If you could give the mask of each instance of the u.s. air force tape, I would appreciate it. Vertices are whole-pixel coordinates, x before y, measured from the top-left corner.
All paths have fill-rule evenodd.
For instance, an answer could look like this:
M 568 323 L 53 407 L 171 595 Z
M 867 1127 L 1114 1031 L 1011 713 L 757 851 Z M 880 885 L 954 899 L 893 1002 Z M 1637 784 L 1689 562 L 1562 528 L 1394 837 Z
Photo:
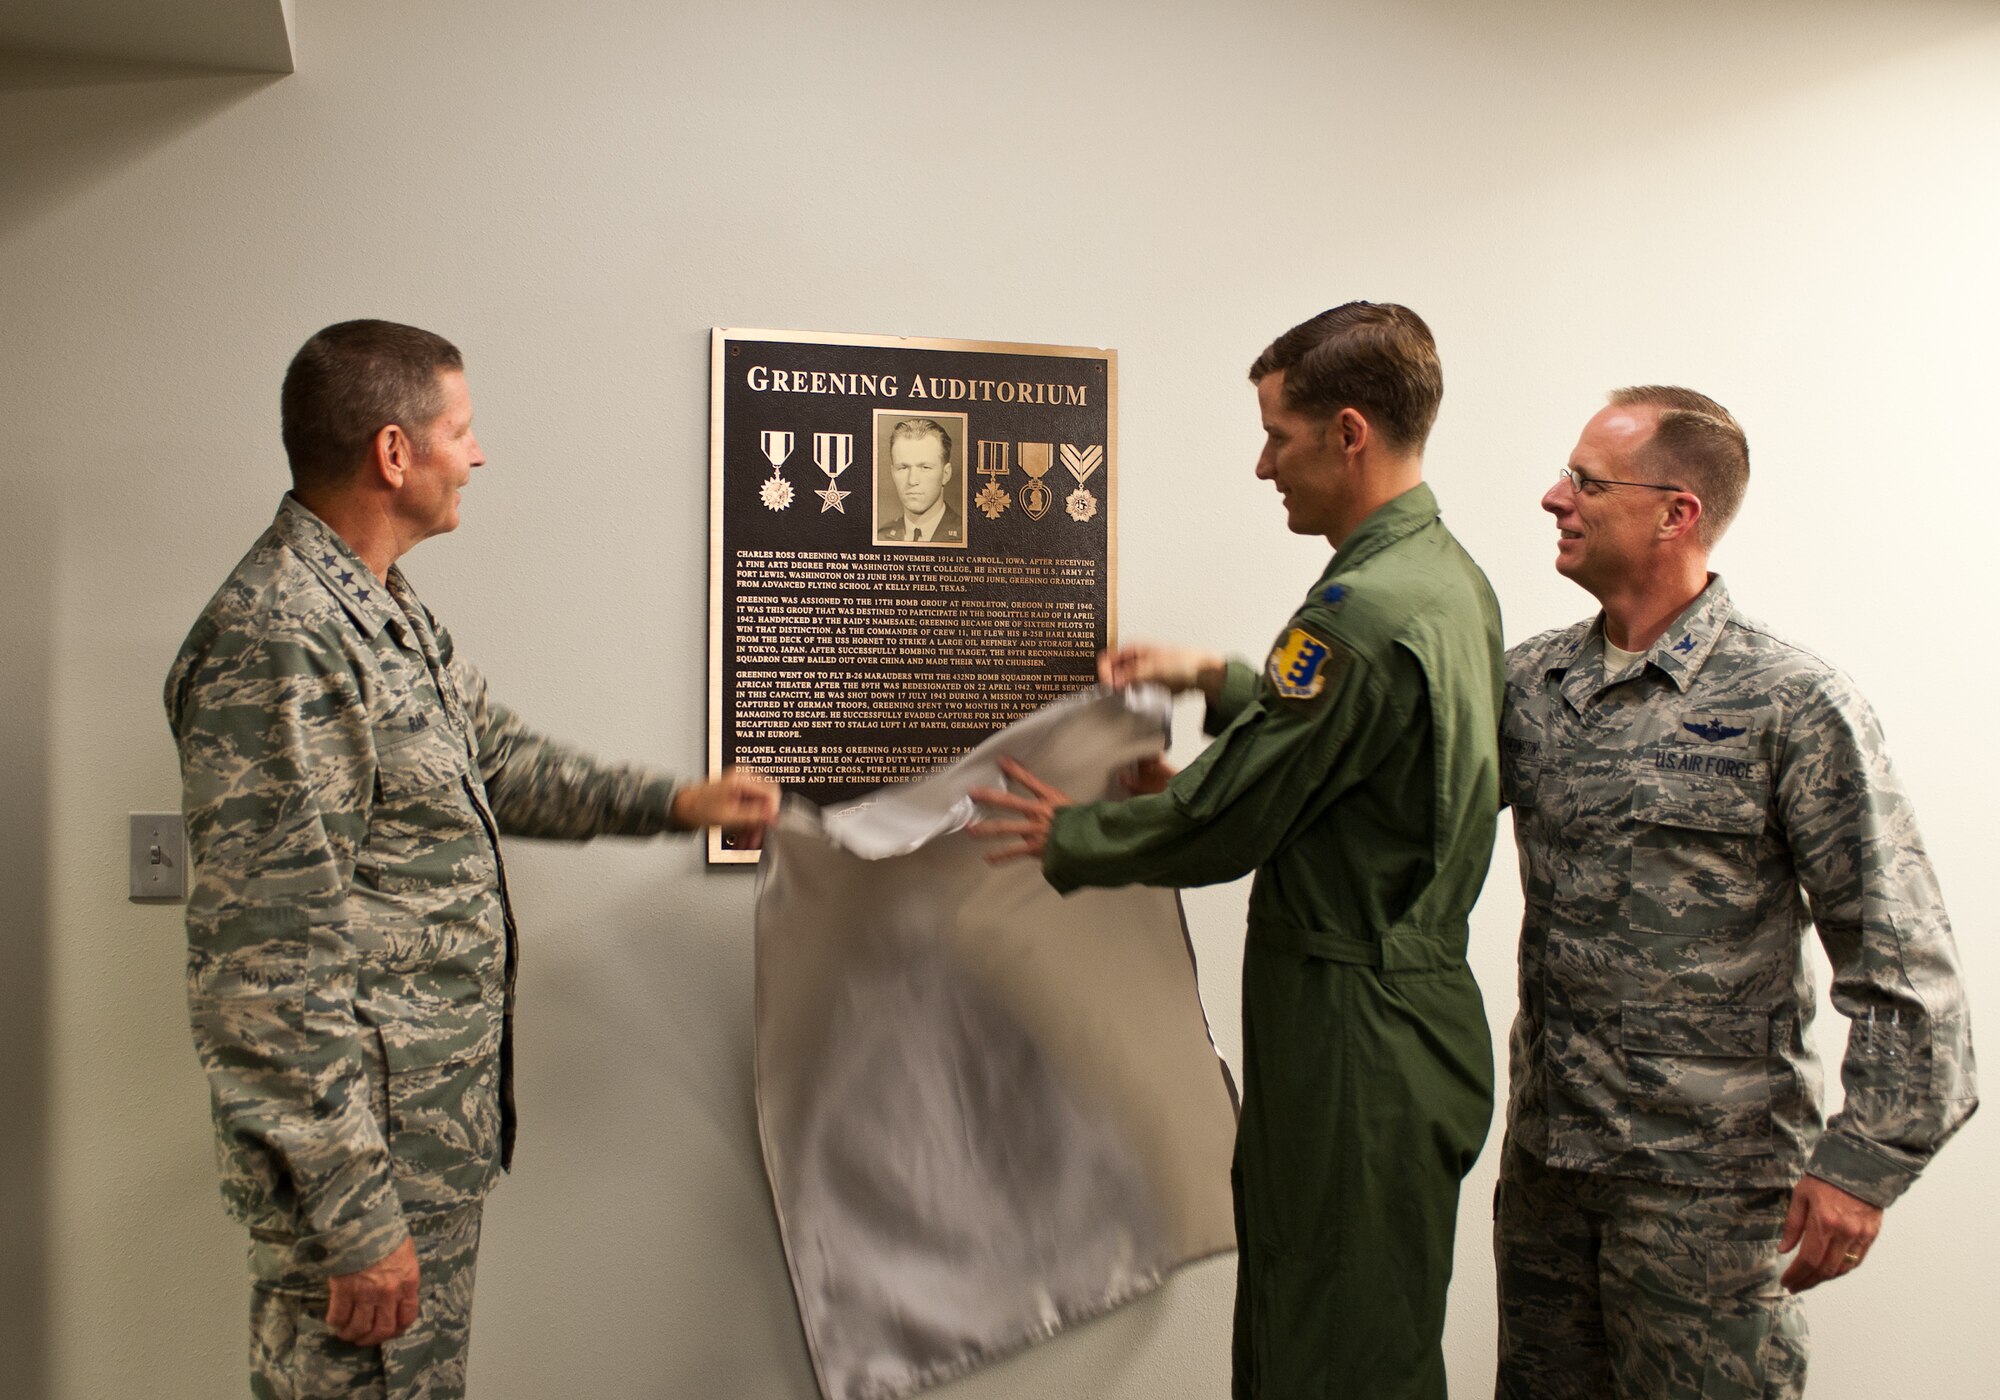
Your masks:
M 1298 703 L 1309 702 L 1336 691 L 1353 657 L 1344 646 L 1317 636 L 1306 628 L 1294 625 L 1278 642 L 1271 653 L 1266 670 L 1267 679 L 1277 700 Z

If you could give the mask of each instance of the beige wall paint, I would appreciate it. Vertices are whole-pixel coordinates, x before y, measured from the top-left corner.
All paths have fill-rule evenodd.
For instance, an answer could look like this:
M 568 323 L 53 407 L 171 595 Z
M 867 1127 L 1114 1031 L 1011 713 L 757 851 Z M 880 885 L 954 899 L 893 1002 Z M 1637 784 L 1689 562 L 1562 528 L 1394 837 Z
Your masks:
M 0 1053 L 6 1060 L 0 1343 L 24 1395 L 198 1397 L 242 1393 L 242 1241 L 215 1198 L 202 1083 L 185 1033 L 178 912 L 123 899 L 124 813 L 178 800 L 158 684 L 190 620 L 277 503 L 276 383 L 293 348 L 329 320 L 380 314 L 437 328 L 465 348 L 488 465 L 467 494 L 464 529 L 412 556 L 410 574 L 505 698 L 550 729 L 604 751 L 694 768 L 703 754 L 707 327 L 740 324 L 1114 345 L 1122 352 L 1122 615 L 1127 633 L 1259 650 L 1321 561 L 1249 473 L 1258 438 L 1244 366 L 1276 330 L 1353 295 L 1408 301 L 1439 333 L 1449 388 L 1430 463 L 1449 520 L 1495 579 L 1514 641 L 1584 613 L 1588 600 L 1550 572 L 1552 531 L 1534 504 L 1605 388 L 1638 379 L 1692 382 L 1735 408 L 1752 436 L 1757 478 L 1720 562 L 1745 606 L 1843 663 L 1875 700 L 1923 817 L 1977 991 L 1992 985 L 1991 792 L 1999 772 L 1991 640 L 1999 220 L 2000 14 L 1984 3 L 1409 4 L 845 6 L 350 2 L 304 9 L 298 74 L 282 80 L 40 63 L 0 70 L 0 656 L 0 898 Z M 705 870 L 693 844 L 511 847 L 524 939 L 520 1163 L 490 1207 L 472 1374 L 481 1397 L 809 1396 L 810 1381 L 762 1185 L 750 1105 L 750 878 Z M 1983 1395 L 1994 1373 L 1995 1137 L 1979 1119 L 1904 1202 L 1863 1274 L 1812 1296 L 1816 1396 Z M 1233 1271 L 1228 1260 L 1190 1270 L 1154 1298 L 960 1384 L 952 1396 L 1222 1396 Z M 1491 1383 L 1490 1147 L 1467 1190 L 1448 1348 L 1458 1394 Z M 1234 1058 L 1241 886 L 1189 896 L 1205 990 L 1222 1047 Z M 1519 896 L 1505 845 L 1476 919 L 1476 967 L 1504 1030 Z

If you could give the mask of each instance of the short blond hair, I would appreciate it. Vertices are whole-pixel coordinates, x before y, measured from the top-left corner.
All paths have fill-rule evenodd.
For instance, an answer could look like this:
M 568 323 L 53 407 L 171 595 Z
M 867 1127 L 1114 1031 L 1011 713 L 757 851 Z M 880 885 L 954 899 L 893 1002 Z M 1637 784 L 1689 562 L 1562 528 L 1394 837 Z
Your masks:
M 1696 532 L 1701 545 L 1713 548 L 1741 507 L 1749 476 L 1749 458 L 1746 434 L 1729 411 L 1713 399 L 1694 390 L 1676 386 L 1650 385 L 1616 389 L 1607 398 L 1617 407 L 1652 407 L 1658 411 L 1654 435 L 1641 450 L 1641 458 L 1654 470 L 1680 478 L 1704 506 Z

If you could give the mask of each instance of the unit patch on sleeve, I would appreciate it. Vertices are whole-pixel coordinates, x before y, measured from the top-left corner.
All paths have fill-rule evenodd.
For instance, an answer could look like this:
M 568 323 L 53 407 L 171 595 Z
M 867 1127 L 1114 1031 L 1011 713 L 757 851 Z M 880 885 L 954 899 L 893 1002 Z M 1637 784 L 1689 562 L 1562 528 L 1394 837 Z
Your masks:
M 1307 701 L 1319 696 L 1330 688 L 1336 688 L 1352 656 L 1346 649 L 1322 639 L 1301 627 L 1292 626 L 1275 646 L 1267 664 L 1267 677 L 1278 698 L 1291 701 Z

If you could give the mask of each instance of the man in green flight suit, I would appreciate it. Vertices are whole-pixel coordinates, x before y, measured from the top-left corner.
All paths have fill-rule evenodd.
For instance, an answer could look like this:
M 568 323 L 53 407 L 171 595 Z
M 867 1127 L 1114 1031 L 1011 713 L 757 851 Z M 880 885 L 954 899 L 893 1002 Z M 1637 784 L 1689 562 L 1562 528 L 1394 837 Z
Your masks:
M 1057 889 L 1137 883 L 1186 887 L 1231 880 L 1255 869 L 1243 974 L 1243 1107 L 1233 1174 L 1240 1249 L 1232 1387 L 1239 1400 L 1342 1396 L 1442 1400 L 1447 1390 L 1440 1342 L 1459 1188 L 1488 1133 L 1493 1085 L 1490 1039 L 1478 988 L 1465 962 L 1467 919 L 1493 852 L 1498 798 L 1497 728 L 1503 681 L 1499 609 L 1484 575 L 1441 522 L 1421 457 L 1443 390 L 1434 341 L 1422 320 L 1404 307 L 1355 302 L 1327 311 L 1280 336 L 1251 366 L 1266 436 L 1255 474 L 1278 487 L 1292 532 L 1325 536 L 1337 552 L 1278 638 L 1262 671 L 1198 651 L 1143 645 L 1105 653 L 1099 664 L 1105 682 L 1202 690 L 1214 743 L 1185 772 L 1126 802 L 1074 804 L 1016 764 L 1006 770 L 1020 793 L 985 790 L 974 796 L 1008 815 L 974 824 L 974 834 L 1015 840 L 992 858 L 1036 856 Z

